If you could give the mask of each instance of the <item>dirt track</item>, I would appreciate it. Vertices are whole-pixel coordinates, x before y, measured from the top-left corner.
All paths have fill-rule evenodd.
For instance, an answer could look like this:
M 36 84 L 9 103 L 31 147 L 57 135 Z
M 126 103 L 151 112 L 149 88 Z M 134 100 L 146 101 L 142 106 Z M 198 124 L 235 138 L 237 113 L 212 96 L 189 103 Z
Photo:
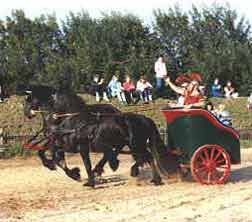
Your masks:
M 82 183 L 73 181 L 65 176 L 61 170 L 54 171 L 50 171 L 43 167 L 37 158 L 22 160 L 0 160 L 0 222 L 10 221 L 69 222 L 77 221 L 88 222 L 108 222 L 154 222 L 213 221 L 230 221 L 234 222 L 247 221 L 252 221 L 252 150 L 247 150 L 243 152 L 243 164 L 240 166 L 234 166 L 232 172 L 230 182 L 222 186 L 203 186 L 194 182 L 189 179 L 183 182 L 178 182 L 173 179 L 166 180 L 165 185 L 157 187 L 149 184 L 150 177 L 148 169 L 144 170 L 140 179 L 136 180 L 129 177 L 129 168 L 131 164 L 131 157 L 124 155 L 121 156 L 121 163 L 120 168 L 117 172 L 113 173 L 107 168 L 104 177 L 100 180 L 100 184 L 94 189 L 83 187 Z M 67 158 L 71 165 L 78 165 L 83 169 L 80 160 L 77 155 L 76 157 Z M 96 153 L 92 159 L 100 158 Z M 85 172 L 81 171 L 82 175 L 85 179 Z

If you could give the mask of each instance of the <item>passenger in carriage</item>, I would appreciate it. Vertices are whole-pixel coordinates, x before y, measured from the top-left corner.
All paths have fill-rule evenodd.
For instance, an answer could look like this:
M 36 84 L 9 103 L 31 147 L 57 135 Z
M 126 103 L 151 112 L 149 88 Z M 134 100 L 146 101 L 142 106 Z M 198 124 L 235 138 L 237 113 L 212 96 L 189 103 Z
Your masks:
M 207 102 L 205 108 L 206 110 L 210 112 L 214 115 L 217 116 L 217 111 L 214 106 L 212 102 Z
M 198 81 L 196 80 L 191 80 L 185 88 L 178 86 L 171 82 L 170 77 L 166 78 L 166 83 L 172 90 L 181 95 L 184 97 L 184 102 L 183 106 L 184 108 L 201 107 L 203 108 L 205 105 L 205 99 L 200 90 L 199 87 L 200 86 Z
M 223 104 L 219 104 L 219 105 L 216 111 L 216 115 L 220 122 L 223 123 L 223 124 L 228 126 L 232 126 L 232 118 L 230 114 L 226 109 L 225 111 L 225 105 Z

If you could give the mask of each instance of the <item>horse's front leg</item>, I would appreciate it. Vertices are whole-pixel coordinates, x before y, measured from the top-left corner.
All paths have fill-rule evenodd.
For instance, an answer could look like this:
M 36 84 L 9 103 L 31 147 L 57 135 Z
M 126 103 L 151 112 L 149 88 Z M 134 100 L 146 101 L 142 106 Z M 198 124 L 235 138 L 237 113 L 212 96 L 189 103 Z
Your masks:
M 89 154 L 89 150 L 88 146 L 85 146 L 85 148 L 82 147 L 78 150 L 80 150 L 80 154 L 84 163 L 85 168 L 88 176 L 88 182 L 84 184 L 84 186 L 88 186 L 93 187 L 95 186 L 95 183 L 94 174 L 92 170 L 92 167 Z
M 38 153 L 38 155 L 41 160 L 43 165 L 49 169 L 52 170 L 56 170 L 56 166 L 54 161 L 54 157 L 53 159 L 47 159 L 46 154 L 45 156 L 46 150 L 39 150 Z M 53 152 L 52 150 L 51 152 Z
M 75 180 L 79 181 L 81 177 L 80 174 L 80 169 L 78 167 L 72 168 L 74 169 L 69 169 L 66 162 L 65 157 L 65 152 L 63 150 L 59 150 L 60 148 L 58 150 L 54 152 L 55 156 L 54 157 L 55 160 L 57 165 L 66 173 L 66 175 Z
M 106 165 L 107 160 L 106 156 L 104 153 L 102 159 L 98 162 L 93 170 L 93 174 L 99 176 L 103 175 L 101 174 L 104 173 L 104 168 L 103 170 L 105 163 Z

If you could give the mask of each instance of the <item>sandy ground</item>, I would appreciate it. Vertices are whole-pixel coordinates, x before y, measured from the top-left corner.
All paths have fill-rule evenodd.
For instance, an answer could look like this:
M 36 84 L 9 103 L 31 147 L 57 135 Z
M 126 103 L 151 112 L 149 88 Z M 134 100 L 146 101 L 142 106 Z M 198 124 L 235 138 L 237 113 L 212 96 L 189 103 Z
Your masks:
M 10 221 L 17 222 L 76 222 L 80 221 L 85 222 L 154 222 L 159 222 L 222 221 L 230 221 L 234 222 L 247 221 L 252 221 L 252 150 L 243 150 L 242 155 L 243 161 L 242 165 L 233 166 L 232 173 L 230 180 L 227 184 L 216 186 L 203 186 L 194 182 L 189 178 L 185 181 L 179 182 L 174 179 L 165 180 L 165 184 L 157 187 L 149 183 L 150 177 L 149 169 L 144 169 L 139 180 L 130 178 L 129 173 L 129 168 L 132 163 L 130 156 L 122 155 L 120 169 L 116 172 L 112 172 L 107 168 L 103 177 L 98 181 L 99 185 L 94 189 L 82 186 L 86 176 L 84 171 L 81 172 L 84 179 L 80 182 L 76 182 L 66 177 L 60 169 L 56 171 L 50 171 L 43 167 L 37 158 L 4 160 L 0 160 L 0 222 L 5 222 Z M 68 158 L 68 162 L 73 166 L 79 165 L 83 170 L 80 158 L 76 155 Z M 97 153 L 91 157 L 96 160 L 100 157 Z

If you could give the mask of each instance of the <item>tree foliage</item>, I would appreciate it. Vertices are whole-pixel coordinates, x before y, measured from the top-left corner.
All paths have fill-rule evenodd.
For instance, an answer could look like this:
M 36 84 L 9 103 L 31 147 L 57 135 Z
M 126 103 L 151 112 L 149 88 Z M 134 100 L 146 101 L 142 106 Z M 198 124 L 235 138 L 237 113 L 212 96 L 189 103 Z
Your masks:
M 251 27 L 244 17 L 239 17 L 236 11 L 226 7 L 215 5 L 210 8 L 199 9 L 195 6 L 188 12 L 183 12 L 178 6 L 167 10 L 155 10 L 154 15 L 155 20 L 152 27 L 145 25 L 137 16 L 129 14 L 122 14 L 118 12 L 104 13 L 100 19 L 93 18 L 85 11 L 76 14 L 70 13 L 63 22 L 59 23 L 55 15 L 42 15 L 34 19 L 27 18 L 22 10 L 13 11 L 4 21 L 0 21 L 0 79 L 11 90 L 15 89 L 18 84 L 25 84 L 32 82 L 47 84 L 60 87 L 64 78 L 75 89 L 79 89 L 90 82 L 94 74 L 101 74 L 108 81 L 114 73 L 119 73 L 122 79 L 126 73 L 138 79 L 141 74 L 146 74 L 150 80 L 154 80 L 154 72 L 153 67 L 157 55 L 161 53 L 166 55 L 168 69 L 172 78 L 189 71 L 197 71 L 203 74 L 208 85 L 217 76 L 224 82 L 230 79 L 236 84 L 242 94 L 246 94 L 252 90 L 252 66 L 250 62 L 252 58 L 251 35 Z

